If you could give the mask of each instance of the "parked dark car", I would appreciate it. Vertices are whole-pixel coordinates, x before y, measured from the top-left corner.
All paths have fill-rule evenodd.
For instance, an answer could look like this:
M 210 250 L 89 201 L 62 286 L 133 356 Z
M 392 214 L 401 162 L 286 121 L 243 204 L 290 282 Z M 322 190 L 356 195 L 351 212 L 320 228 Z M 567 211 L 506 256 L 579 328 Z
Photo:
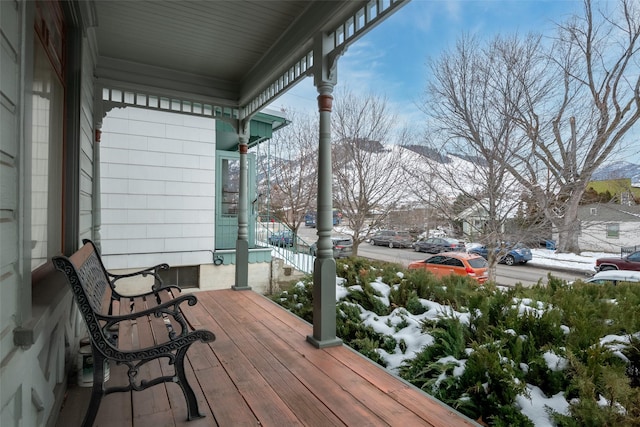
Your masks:
M 309 212 L 305 214 L 305 226 L 307 227 L 311 227 L 315 228 L 316 226 L 316 216 L 315 212 Z
M 374 235 L 369 241 L 373 245 L 387 246 L 391 248 L 407 248 L 412 247 L 413 239 L 408 231 L 382 230 Z
M 413 245 L 413 249 L 417 252 L 437 253 L 444 252 L 449 252 L 453 251 L 458 252 L 464 252 L 466 249 L 465 244 L 454 238 L 450 238 L 430 237 L 432 238 L 427 238 L 416 241 Z
M 333 258 L 347 258 L 353 254 L 353 243 L 351 238 L 345 237 L 332 237 L 333 249 Z M 317 250 L 317 241 L 311 245 L 310 250 L 310 255 L 316 256 Z
M 595 271 L 620 270 L 631 270 L 640 271 L 640 251 L 636 251 L 624 257 L 615 257 L 597 258 L 595 265 Z
M 532 254 L 530 249 L 522 243 L 511 246 L 506 244 L 508 252 L 499 259 L 499 262 L 510 266 L 516 264 L 525 264 L 532 259 Z M 480 255 L 486 259 L 488 259 L 488 251 L 486 246 L 478 246 L 468 250 L 468 253 L 474 253 Z M 500 248 L 495 248 L 496 253 L 500 252 Z
M 289 246 L 293 246 L 295 241 L 294 234 L 290 231 L 279 231 L 281 232 L 276 232 L 272 234 L 268 237 L 268 244 L 282 247 Z

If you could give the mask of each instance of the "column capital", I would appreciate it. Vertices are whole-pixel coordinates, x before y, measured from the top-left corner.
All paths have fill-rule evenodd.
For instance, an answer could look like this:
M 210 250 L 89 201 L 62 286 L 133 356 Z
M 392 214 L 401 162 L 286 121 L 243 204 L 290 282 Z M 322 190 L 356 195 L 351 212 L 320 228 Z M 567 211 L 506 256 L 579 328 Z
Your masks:
M 337 83 L 337 60 L 339 56 L 339 52 L 334 51 L 333 39 L 329 34 L 320 32 L 314 37 L 313 52 L 313 59 L 314 63 L 313 67 L 314 85 L 319 88 L 323 85 L 329 84 L 334 85 Z

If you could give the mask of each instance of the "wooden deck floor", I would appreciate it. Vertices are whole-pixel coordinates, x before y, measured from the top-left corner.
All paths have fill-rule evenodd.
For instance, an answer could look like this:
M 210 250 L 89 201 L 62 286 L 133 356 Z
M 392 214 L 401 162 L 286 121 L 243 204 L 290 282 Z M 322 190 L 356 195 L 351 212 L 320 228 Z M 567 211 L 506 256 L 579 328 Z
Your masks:
M 217 340 L 211 344 L 195 343 L 188 353 L 189 377 L 199 399 L 200 410 L 207 417 L 187 422 L 183 395 L 176 384 L 158 385 L 141 392 L 111 394 L 103 398 L 95 426 L 190 426 L 335 426 L 470 426 L 475 424 L 345 346 L 317 349 L 306 341 L 306 336 L 312 333 L 311 326 L 264 297 L 251 291 L 220 290 L 197 293 L 199 303 L 188 311 L 189 321 L 197 327 L 209 329 L 216 334 Z M 80 425 L 89 399 L 90 388 L 71 386 L 56 426 L 63 427 Z M 110 383 L 125 375 L 112 365 Z

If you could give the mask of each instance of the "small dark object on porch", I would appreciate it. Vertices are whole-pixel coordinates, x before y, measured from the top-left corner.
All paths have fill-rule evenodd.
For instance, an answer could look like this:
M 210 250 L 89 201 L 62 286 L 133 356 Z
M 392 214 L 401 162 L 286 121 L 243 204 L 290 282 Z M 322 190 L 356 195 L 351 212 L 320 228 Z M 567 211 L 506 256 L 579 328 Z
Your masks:
M 86 323 L 90 337 L 93 357 L 93 384 L 90 402 L 82 426 L 88 427 L 93 424 L 103 396 L 115 392 L 139 391 L 164 382 L 175 382 L 180 386 L 186 399 L 188 420 L 202 417 L 199 411 L 196 396 L 185 375 L 184 360 L 188 349 L 195 341 L 212 342 L 216 336 L 208 330 L 194 330 L 186 322 L 180 305 L 185 302 L 192 307 L 198 301 L 193 294 L 173 296 L 181 291 L 176 285 L 163 286 L 157 271 L 170 268 L 167 264 L 162 264 L 134 273 L 122 275 L 111 274 L 105 268 L 93 242 L 84 239 L 84 246 L 70 257 L 58 256 L 53 258 L 54 266 L 67 276 L 76 303 Z M 122 331 L 145 324 L 152 328 L 154 342 L 152 346 L 122 350 L 117 344 L 124 338 L 117 335 Z M 121 295 L 116 290 L 116 281 L 123 278 L 150 275 L 155 278 L 154 284 L 149 292 L 137 295 Z M 129 386 L 106 387 L 104 381 L 105 360 L 128 366 Z M 165 375 L 150 379 L 138 379 L 139 369 L 147 363 L 162 358 L 168 361 L 168 365 L 174 365 L 174 375 Z

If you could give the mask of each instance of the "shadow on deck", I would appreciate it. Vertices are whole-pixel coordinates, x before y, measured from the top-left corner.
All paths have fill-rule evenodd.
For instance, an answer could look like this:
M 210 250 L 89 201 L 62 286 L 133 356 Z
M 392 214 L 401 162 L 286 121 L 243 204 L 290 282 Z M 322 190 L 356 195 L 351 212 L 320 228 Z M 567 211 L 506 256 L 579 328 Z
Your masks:
M 162 384 L 140 392 L 111 394 L 104 397 L 95 424 L 99 426 L 208 426 L 288 426 L 295 425 L 318 426 L 467 426 L 478 425 L 345 346 L 317 349 L 305 340 L 312 332 L 311 326 L 266 298 L 252 291 L 219 290 L 196 293 L 200 302 L 187 310 L 188 321 L 196 327 L 212 330 L 218 338 L 211 344 L 195 343 L 189 351 L 186 364 L 190 381 L 195 390 L 204 418 L 187 421 L 185 403 L 179 387 L 174 384 Z M 80 425 L 90 397 L 90 388 L 70 386 L 57 423 L 59 427 Z M 127 373 L 118 366 L 111 366 L 109 383 L 125 377 Z

